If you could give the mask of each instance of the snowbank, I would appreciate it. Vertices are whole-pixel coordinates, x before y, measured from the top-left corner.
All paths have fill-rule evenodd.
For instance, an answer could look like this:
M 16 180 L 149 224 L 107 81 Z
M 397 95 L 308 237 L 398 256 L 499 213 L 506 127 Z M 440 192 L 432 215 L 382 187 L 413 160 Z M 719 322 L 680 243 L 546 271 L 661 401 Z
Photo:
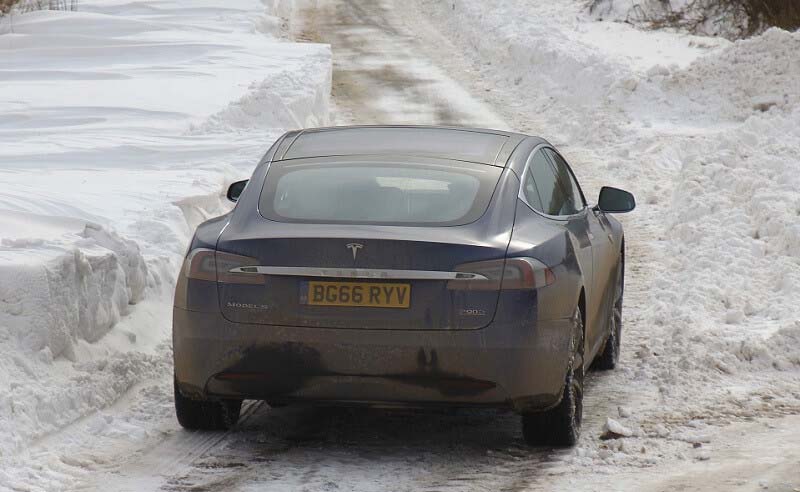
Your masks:
M 25 352 L 41 353 L 45 359 L 62 356 L 75 361 L 74 344 L 77 340 L 96 342 L 127 313 L 129 305 L 139 302 L 144 294 L 147 269 L 136 242 L 122 238 L 99 225 L 66 218 L 0 211 L 0 227 L 3 231 L 0 271 L 1 324 Z
M 623 24 L 594 22 L 583 15 L 578 4 L 505 0 L 488 5 L 476 0 L 461 0 L 442 5 L 432 0 L 418 0 L 420 14 L 444 26 L 447 35 L 474 57 L 477 74 L 493 88 L 490 95 L 525 116 L 519 128 L 542 135 L 562 147 L 590 198 L 606 183 L 629 189 L 639 198 L 637 212 L 619 218 L 625 222 L 629 258 L 622 370 L 596 378 L 590 393 L 607 395 L 614 403 L 632 406 L 622 424 L 634 431 L 630 438 L 600 442 L 604 419 L 585 423 L 587 436 L 572 458 L 574 465 L 650 466 L 666 457 L 691 458 L 685 447 L 687 437 L 733 421 L 800 411 L 800 308 L 796 301 L 800 286 L 800 59 L 800 33 L 772 29 L 750 39 L 736 42 L 710 41 L 675 32 L 644 32 Z M 672 47 L 659 49 L 656 39 Z
M 493 80 L 497 80 L 511 93 L 518 93 L 536 113 L 535 120 L 547 122 L 545 131 L 555 142 L 568 142 L 578 138 L 593 138 L 598 142 L 616 141 L 620 138 L 620 127 L 607 125 L 609 102 L 613 113 L 632 103 L 618 104 L 610 99 L 637 89 L 638 85 L 655 71 L 682 70 L 699 58 L 729 45 L 727 41 L 671 33 L 643 32 L 624 24 L 594 22 L 571 5 L 555 2 L 533 3 L 521 0 L 503 0 L 492 3 L 492 8 L 487 8 L 486 4 L 469 0 L 455 0 L 446 8 L 433 0 L 416 0 L 423 15 L 434 16 L 447 30 L 448 37 L 465 47 L 481 61 L 480 71 Z M 654 100 L 651 96 L 645 103 L 652 104 Z
M 248 176 L 260 157 L 278 135 L 289 128 L 327 124 L 331 69 L 328 46 L 279 42 L 282 27 L 297 6 L 287 1 L 234 0 L 220 6 L 192 1 L 164 2 L 80 2 L 78 12 L 38 11 L 16 16 L 0 19 L 0 178 L 4 184 L 0 194 L 0 455 L 5 459 L 30 442 L 115 401 L 137 381 L 169 372 L 169 313 L 174 275 L 195 224 L 229 209 L 223 194 L 227 183 Z
M 710 55 L 698 58 L 685 68 L 669 67 L 659 64 L 651 68 L 642 80 L 631 82 L 626 86 L 617 86 L 620 92 L 628 92 L 633 94 L 615 94 L 618 100 L 627 106 L 629 111 L 647 112 L 656 115 L 659 119 L 673 122 L 701 124 L 705 126 L 713 126 L 728 120 L 743 122 L 757 113 L 775 111 L 785 114 L 791 113 L 800 101 L 800 93 L 796 78 L 800 72 L 800 59 L 796 55 L 800 47 L 800 32 L 790 33 L 773 27 L 760 36 L 733 43 Z

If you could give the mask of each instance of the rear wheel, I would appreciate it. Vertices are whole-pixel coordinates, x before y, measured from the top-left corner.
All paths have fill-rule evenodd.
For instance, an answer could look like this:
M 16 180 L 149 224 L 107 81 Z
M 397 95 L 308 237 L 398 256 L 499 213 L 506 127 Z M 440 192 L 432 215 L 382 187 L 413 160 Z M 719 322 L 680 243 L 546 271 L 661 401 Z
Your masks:
M 579 324 L 573 350 L 575 354 L 572 358 L 566 377 L 561 402 L 555 407 L 543 412 L 523 414 L 522 419 L 523 435 L 526 442 L 532 445 L 551 445 L 561 447 L 568 447 L 576 444 L 579 437 L 582 418 L 583 402 L 583 379 L 584 374 L 582 354 L 583 342 L 583 317 L 579 310 L 576 315 Z
M 622 311 L 624 284 L 624 245 L 620 255 L 620 263 L 618 268 L 612 307 L 610 311 L 608 323 L 610 327 L 609 334 L 603 352 L 598 355 L 594 365 L 596 369 L 603 370 L 611 370 L 615 368 L 619 359 L 621 345 L 622 317 Z
M 242 400 L 196 400 L 188 398 L 181 393 L 175 380 L 174 387 L 174 399 L 176 415 L 179 423 L 183 428 L 194 430 L 226 430 L 236 424 L 239 418 Z

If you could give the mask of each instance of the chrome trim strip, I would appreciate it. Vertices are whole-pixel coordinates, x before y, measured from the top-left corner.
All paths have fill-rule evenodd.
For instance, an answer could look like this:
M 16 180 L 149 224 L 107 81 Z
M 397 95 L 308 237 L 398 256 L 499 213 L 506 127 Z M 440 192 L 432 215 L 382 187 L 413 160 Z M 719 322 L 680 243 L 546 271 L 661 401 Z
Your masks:
M 488 280 L 488 278 L 480 274 L 467 272 L 453 272 L 418 270 L 372 269 L 350 268 L 289 267 L 267 266 L 244 266 L 231 269 L 228 273 L 291 276 L 318 277 L 374 279 L 431 280 Z

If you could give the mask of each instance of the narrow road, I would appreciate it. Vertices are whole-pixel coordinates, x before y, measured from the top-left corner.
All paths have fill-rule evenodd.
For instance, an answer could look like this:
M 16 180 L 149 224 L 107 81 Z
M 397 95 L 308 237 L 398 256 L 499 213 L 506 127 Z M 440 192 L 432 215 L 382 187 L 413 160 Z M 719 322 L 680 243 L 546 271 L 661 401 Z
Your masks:
M 356 2 L 352 1 L 327 0 L 319 3 L 315 9 L 307 11 L 302 24 L 296 27 L 294 39 L 331 44 L 334 56 L 333 91 L 335 117 L 337 124 L 438 124 L 505 129 L 509 126 L 486 104 L 477 99 L 446 73 L 444 68 L 420 54 L 427 50 L 418 30 L 410 31 L 402 22 L 390 1 Z
M 292 407 L 272 409 L 258 401 L 246 406 L 240 425 L 228 432 L 196 433 L 179 430 L 170 415 L 160 419 L 165 431 L 150 442 L 150 446 L 102 467 L 81 488 L 127 491 L 142 490 L 349 490 L 437 491 L 446 490 L 530 490 L 542 475 L 559 474 L 563 459 L 574 452 L 529 448 L 522 440 L 519 417 L 511 412 L 478 410 L 412 411 L 369 409 L 319 410 Z M 330 0 L 307 12 L 293 36 L 297 39 L 331 44 L 334 56 L 333 93 L 336 124 L 366 123 L 445 124 L 499 128 L 509 127 L 487 102 L 473 96 L 475 88 L 468 89 L 448 75 L 459 55 L 454 50 L 446 69 L 420 54 L 428 52 L 430 42 L 442 42 L 442 56 L 455 49 L 430 26 L 414 26 L 413 33 L 388 1 L 360 2 Z M 595 433 L 605 415 L 616 408 L 603 387 L 610 376 L 591 374 L 587 383 L 586 426 Z M 469 77 L 468 68 L 460 76 Z

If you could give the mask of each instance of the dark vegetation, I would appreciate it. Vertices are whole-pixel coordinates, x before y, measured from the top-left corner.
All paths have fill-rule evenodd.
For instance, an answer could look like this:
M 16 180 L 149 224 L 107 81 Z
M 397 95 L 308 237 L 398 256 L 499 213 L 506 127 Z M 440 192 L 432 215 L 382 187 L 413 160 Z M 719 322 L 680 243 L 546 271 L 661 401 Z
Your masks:
M 771 27 L 777 27 L 792 31 L 800 28 L 800 0 L 689 0 L 674 8 L 669 0 L 641 0 L 634 3 L 627 11 L 624 18 L 614 19 L 645 27 L 655 28 L 670 27 L 680 28 L 695 34 L 725 37 L 731 39 L 743 38 L 758 34 Z M 607 14 L 614 12 L 614 0 L 592 0 L 589 11 L 601 19 Z
M 7 13 L 13 5 L 14 4 L 15 4 L 17 0 L 0 0 L 0 15 Z
M 0 0 L 0 15 L 7 14 L 16 4 L 16 10 L 23 12 L 38 10 L 77 10 L 77 0 Z
M 773 26 L 788 30 L 797 30 L 800 26 L 800 1 L 796 0 L 726 0 L 735 3 L 739 3 L 750 19 L 751 19 L 752 27 L 749 34 L 754 34 L 767 28 Z

